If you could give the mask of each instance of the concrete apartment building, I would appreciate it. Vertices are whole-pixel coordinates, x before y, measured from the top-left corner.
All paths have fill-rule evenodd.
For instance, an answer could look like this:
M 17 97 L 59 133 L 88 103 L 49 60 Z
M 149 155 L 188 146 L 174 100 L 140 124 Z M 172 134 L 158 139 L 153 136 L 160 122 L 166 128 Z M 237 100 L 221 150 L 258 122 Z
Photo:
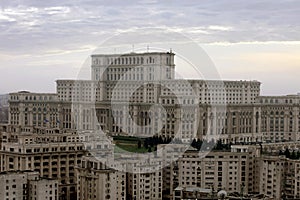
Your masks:
M 84 152 L 84 147 L 82 141 L 81 143 L 77 133 L 71 130 L 53 129 L 43 128 L 23 127 L 7 125 L 2 127 L 1 134 L 2 139 L 0 153 L 1 162 L 0 165 L 1 172 L 10 171 L 19 171 L 30 170 L 39 172 L 40 176 L 44 177 L 57 179 L 58 181 L 60 199 L 70 199 L 76 197 L 76 186 L 77 182 L 75 172 L 75 166 L 79 165 Z
M 208 189 L 212 192 L 216 192 L 222 190 L 224 190 L 229 193 L 242 193 L 246 194 L 251 193 L 257 193 L 255 185 L 256 184 L 255 175 L 253 172 L 255 172 L 254 165 L 255 167 L 255 158 L 260 156 L 260 152 L 258 148 L 254 146 L 233 146 L 232 150 L 224 151 L 200 152 L 195 149 L 188 149 L 177 162 L 178 164 L 178 172 L 172 175 L 177 177 L 178 183 L 175 188 L 172 188 L 174 192 L 179 190 L 182 190 L 194 188 L 196 191 L 204 189 Z M 176 195 L 172 197 L 176 200 Z
M 161 164 L 162 160 L 161 158 L 150 158 L 145 160 L 128 154 L 118 158 L 114 163 L 109 162 L 104 163 L 102 158 L 98 158 L 94 156 L 84 156 L 80 166 L 76 167 L 76 171 L 78 183 L 77 185 L 78 199 L 91 199 L 95 200 L 108 199 L 118 199 L 122 200 L 133 199 L 162 199 L 162 191 L 163 185 L 162 176 L 162 169 L 155 169 Z
M 196 186 L 202 188 L 210 188 L 218 191 L 223 189 L 230 192 L 241 192 L 243 189 L 245 193 L 248 193 L 249 172 L 248 153 L 217 152 L 213 152 L 207 155 L 203 159 L 199 159 L 198 151 L 190 152 L 192 151 L 187 151 L 179 161 L 179 187 L 191 187 Z
M 279 199 L 283 198 L 288 199 L 300 199 L 300 160 L 294 160 L 288 159 L 283 156 L 277 157 L 279 156 L 263 156 L 257 159 L 259 169 L 259 175 L 257 181 L 259 185 L 259 192 L 267 195 L 275 199 Z
M 178 171 L 170 176 L 177 176 L 178 184 L 173 190 L 172 195 L 165 195 L 169 199 L 180 199 L 188 195 L 190 200 L 202 197 L 211 199 L 213 194 L 216 196 L 217 192 L 223 190 L 230 194 L 234 193 L 246 196 L 250 194 L 255 195 L 261 194 L 265 195 L 265 199 L 296 199 L 300 198 L 300 161 L 289 159 L 284 156 L 271 156 L 269 151 L 261 154 L 262 147 L 258 145 L 233 145 L 230 151 L 213 151 L 203 155 L 203 153 L 195 150 L 187 150 L 178 161 Z
M 125 158 L 125 160 L 121 159 L 119 163 L 126 163 L 126 167 L 128 172 L 127 174 L 127 199 L 131 200 L 144 199 L 148 199 L 157 200 L 162 199 L 163 178 L 162 169 L 157 167 L 161 165 L 162 159 L 160 158 L 150 158 L 150 157 L 146 160 L 141 161 L 139 158 Z
M 107 199 L 126 200 L 126 173 L 110 168 L 95 158 L 91 156 L 87 157 L 84 157 L 80 166 L 76 167 L 77 181 L 78 179 L 77 190 L 77 200 L 83 199 L 98 200 L 103 199 Z
M 46 200 L 44 199 L 53 200 L 58 200 L 58 180 L 46 178 L 42 178 L 38 172 L 28 171 L 11 171 L 7 172 L 0 172 L 0 180 L 1 184 L 0 185 L 1 189 L 0 190 L 0 199 L 7 200 Z

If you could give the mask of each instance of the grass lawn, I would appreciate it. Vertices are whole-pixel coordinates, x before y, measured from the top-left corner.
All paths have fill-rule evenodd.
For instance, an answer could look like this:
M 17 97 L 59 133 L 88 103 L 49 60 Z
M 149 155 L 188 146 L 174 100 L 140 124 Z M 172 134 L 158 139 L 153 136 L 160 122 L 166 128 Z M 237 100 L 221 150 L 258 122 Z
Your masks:
M 132 137 L 118 136 L 120 137 L 114 137 L 115 148 L 114 151 L 116 153 L 124 153 L 128 152 L 139 153 L 144 153 L 148 152 L 148 149 L 143 146 L 143 139 Z M 141 142 L 141 148 L 138 148 L 138 143 L 139 139 Z M 152 150 L 154 149 L 153 147 Z
M 147 149 L 143 147 L 139 148 L 138 149 L 137 144 L 132 144 L 128 145 L 128 144 L 127 144 L 120 143 L 116 144 L 114 151 L 116 153 L 124 153 L 128 152 L 139 153 L 144 153 L 148 152 L 148 149 Z

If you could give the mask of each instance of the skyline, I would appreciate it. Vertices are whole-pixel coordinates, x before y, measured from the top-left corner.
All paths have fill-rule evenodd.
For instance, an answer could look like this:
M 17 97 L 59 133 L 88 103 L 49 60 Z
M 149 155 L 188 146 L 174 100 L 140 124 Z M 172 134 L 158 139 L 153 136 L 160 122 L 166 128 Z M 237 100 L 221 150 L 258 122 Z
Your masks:
M 205 1 L 191 1 L 187 2 L 173 1 L 130 1 L 126 2 L 118 1 L 61 1 L 44 2 L 29 0 L 20 2 L 1 2 L 0 19 L 0 60 L 2 72 L 0 78 L 0 93 L 6 93 L 27 90 L 34 92 L 55 92 L 55 79 L 76 78 L 82 64 L 99 45 L 110 36 L 146 27 L 156 27 L 176 32 L 187 36 L 205 50 L 214 63 L 222 79 L 229 80 L 257 80 L 262 82 L 262 95 L 278 95 L 295 94 L 300 92 L 298 76 L 300 70 L 300 42 L 298 33 L 300 26 L 298 19 L 300 1 L 258 1 L 246 2 L 221 0 L 217 2 Z M 115 49 L 111 48 L 109 52 L 114 53 Z M 185 71 L 177 65 L 178 70 Z M 186 74 L 187 78 L 193 74 Z M 130 44 L 127 49 L 132 49 Z

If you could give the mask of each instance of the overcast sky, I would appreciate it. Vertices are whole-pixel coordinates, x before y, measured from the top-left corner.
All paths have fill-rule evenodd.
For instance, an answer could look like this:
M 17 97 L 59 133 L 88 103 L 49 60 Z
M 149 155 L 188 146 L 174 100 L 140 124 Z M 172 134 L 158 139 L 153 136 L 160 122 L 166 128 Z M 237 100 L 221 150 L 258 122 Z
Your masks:
M 175 31 L 188 37 L 204 49 L 215 65 L 223 79 L 238 80 L 257 80 L 262 82 L 262 94 L 267 95 L 290 94 L 300 92 L 300 36 L 300 0 L 254 0 L 250 1 L 236 0 L 192 0 L 182 1 L 166 0 L 162 1 L 150 0 L 139 1 L 109 0 L 105 1 L 95 0 L 51 0 L 47 1 L 35 0 L 18 0 L 12 1 L 0 0 L 0 94 L 22 90 L 27 90 L 39 92 L 55 92 L 55 80 L 65 78 L 76 78 L 82 65 L 93 51 L 106 40 L 113 35 L 146 27 L 157 28 Z M 184 69 L 181 65 L 177 65 L 179 71 Z M 110 50 L 113 54 L 116 49 L 111 48 Z

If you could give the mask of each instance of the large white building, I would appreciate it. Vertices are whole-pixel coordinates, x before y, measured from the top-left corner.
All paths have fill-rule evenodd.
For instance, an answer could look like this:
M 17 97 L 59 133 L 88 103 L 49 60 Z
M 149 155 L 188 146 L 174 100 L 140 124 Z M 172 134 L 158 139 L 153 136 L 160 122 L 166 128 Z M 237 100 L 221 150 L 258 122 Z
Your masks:
M 210 135 L 223 134 L 224 142 L 264 140 L 258 131 L 259 116 L 260 108 L 253 107 L 260 92 L 260 81 L 232 81 L 210 80 L 193 80 L 175 79 L 175 72 L 174 53 L 166 52 L 150 52 L 146 53 L 134 53 L 119 55 L 92 55 L 92 70 L 91 80 L 57 80 L 57 92 L 53 94 L 39 94 L 26 92 L 10 93 L 10 114 L 9 118 L 10 124 L 25 126 L 35 126 L 69 128 L 80 130 L 92 130 L 100 128 L 105 132 L 116 134 L 134 135 L 146 137 L 156 134 L 165 137 L 176 137 L 186 141 L 197 137 L 201 139 Z M 241 129 L 235 129 L 239 122 L 235 118 L 240 115 L 250 119 L 244 119 L 245 123 L 240 123 Z M 149 110 L 153 104 L 162 105 L 152 110 Z M 239 133 L 243 133 L 244 135 L 235 136 Z
M 272 180 L 266 174 L 259 174 L 278 164 L 262 161 L 256 161 L 257 152 L 239 145 L 230 152 L 213 152 L 201 160 L 197 152 L 190 151 L 178 158 L 168 149 L 157 159 L 152 158 L 149 162 L 140 163 L 137 159 L 120 157 L 117 164 L 133 173 L 122 173 L 115 170 L 113 152 L 114 146 L 106 135 L 130 135 L 144 137 L 156 135 L 166 138 L 180 138 L 184 143 L 196 138 L 203 140 L 219 139 L 224 143 L 238 143 L 296 141 L 300 139 L 300 95 L 282 96 L 260 96 L 260 81 L 187 80 L 175 78 L 174 52 L 149 52 L 144 53 L 113 54 L 109 55 L 98 54 L 91 56 L 91 80 L 56 80 L 56 93 L 34 93 L 23 91 L 9 94 L 9 125 L 1 126 L 0 171 L 36 170 L 43 176 L 58 179 L 58 192 L 61 198 L 65 195 L 67 198 L 88 199 L 162 199 L 165 193 L 171 199 L 175 188 L 188 188 L 197 187 L 207 189 L 225 189 L 231 192 L 257 193 L 265 192 L 274 197 L 280 196 L 278 188 L 268 185 L 269 181 L 276 182 L 278 177 L 274 176 Z M 153 168 L 161 164 L 165 169 L 145 171 L 133 174 L 134 170 Z M 294 178 L 285 171 L 283 177 Z M 295 189 L 294 196 L 298 196 L 298 189 L 292 185 Z M 262 148 L 269 149 L 266 144 L 262 144 Z M 91 156 L 102 158 L 101 162 Z M 288 195 L 293 196 L 291 191 Z

